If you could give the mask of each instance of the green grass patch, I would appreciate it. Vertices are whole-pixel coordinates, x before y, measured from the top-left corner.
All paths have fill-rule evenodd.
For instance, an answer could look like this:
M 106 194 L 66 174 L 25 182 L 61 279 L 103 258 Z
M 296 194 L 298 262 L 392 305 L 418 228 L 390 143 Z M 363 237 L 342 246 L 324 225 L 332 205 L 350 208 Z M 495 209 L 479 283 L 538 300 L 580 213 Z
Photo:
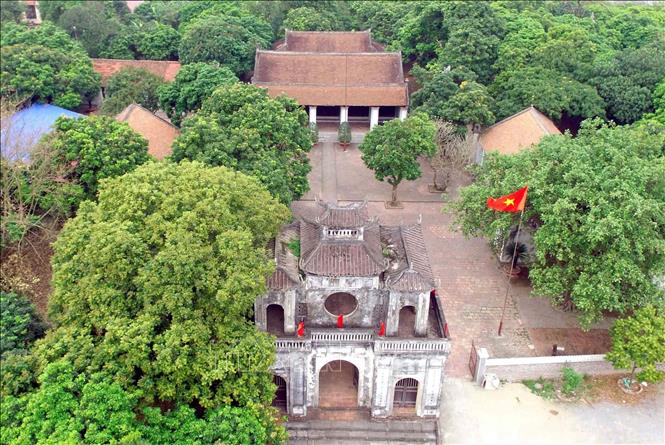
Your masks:
M 299 239 L 295 239 L 288 242 L 287 245 L 291 253 L 297 257 L 300 257 L 301 249 L 300 241 Z
M 555 386 L 553 382 L 540 377 L 536 380 L 523 380 L 522 383 L 530 389 L 532 393 L 542 397 L 547 400 L 555 399 Z

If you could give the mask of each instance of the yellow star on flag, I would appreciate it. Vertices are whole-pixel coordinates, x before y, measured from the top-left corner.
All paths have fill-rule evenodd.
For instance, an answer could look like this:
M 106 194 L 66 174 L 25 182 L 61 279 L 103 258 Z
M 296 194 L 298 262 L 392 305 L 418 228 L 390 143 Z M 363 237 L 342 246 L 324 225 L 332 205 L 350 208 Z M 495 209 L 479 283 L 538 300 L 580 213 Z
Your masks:
M 509 198 L 504 201 L 504 204 L 507 206 L 514 206 L 515 204 L 515 200 L 513 198 Z

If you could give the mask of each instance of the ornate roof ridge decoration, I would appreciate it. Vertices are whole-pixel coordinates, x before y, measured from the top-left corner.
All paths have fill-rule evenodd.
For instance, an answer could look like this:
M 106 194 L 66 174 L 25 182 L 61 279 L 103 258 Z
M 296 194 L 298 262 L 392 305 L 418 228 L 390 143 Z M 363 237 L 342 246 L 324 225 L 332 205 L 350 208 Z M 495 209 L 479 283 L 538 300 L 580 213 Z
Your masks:
M 321 213 L 314 217 L 303 217 L 302 219 L 312 224 L 333 228 L 356 228 L 367 227 L 379 221 L 378 218 L 369 216 L 366 199 L 361 202 L 354 202 L 344 205 L 331 204 L 316 197 L 316 203 L 321 209 Z

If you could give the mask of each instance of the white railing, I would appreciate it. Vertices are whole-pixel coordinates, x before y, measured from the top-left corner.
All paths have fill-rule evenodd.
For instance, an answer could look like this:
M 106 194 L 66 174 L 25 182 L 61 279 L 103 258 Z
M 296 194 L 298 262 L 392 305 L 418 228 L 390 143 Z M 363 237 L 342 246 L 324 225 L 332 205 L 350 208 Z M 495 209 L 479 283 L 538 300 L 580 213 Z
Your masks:
M 357 343 L 362 342 L 367 343 L 372 341 L 374 337 L 372 331 L 351 331 L 347 332 L 339 331 L 313 331 L 311 334 L 312 341 L 319 342 Z
M 450 352 L 450 343 L 446 340 L 423 339 L 421 340 L 377 340 L 375 343 L 374 348 L 376 352 L 437 352 L 446 353 Z
M 302 350 L 307 351 L 311 350 L 311 340 L 287 339 L 276 339 L 276 350 L 286 350 L 290 351 L 297 350 Z

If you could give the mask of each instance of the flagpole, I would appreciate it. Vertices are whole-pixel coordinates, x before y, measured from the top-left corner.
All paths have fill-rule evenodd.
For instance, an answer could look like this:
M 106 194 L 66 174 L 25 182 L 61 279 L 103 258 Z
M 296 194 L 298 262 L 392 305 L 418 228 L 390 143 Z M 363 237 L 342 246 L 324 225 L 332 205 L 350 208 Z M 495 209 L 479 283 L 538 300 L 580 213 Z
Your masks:
M 498 329 L 498 336 L 501 336 L 506 308 L 509 294 L 511 287 L 511 281 L 514 263 L 518 244 L 518 240 L 521 228 L 523 217 L 524 212 L 524 208 L 522 208 L 518 225 L 518 228 L 514 240 L 514 249 L 513 254 L 511 258 L 510 269 L 508 276 L 507 284 L 503 307 L 500 322 Z

